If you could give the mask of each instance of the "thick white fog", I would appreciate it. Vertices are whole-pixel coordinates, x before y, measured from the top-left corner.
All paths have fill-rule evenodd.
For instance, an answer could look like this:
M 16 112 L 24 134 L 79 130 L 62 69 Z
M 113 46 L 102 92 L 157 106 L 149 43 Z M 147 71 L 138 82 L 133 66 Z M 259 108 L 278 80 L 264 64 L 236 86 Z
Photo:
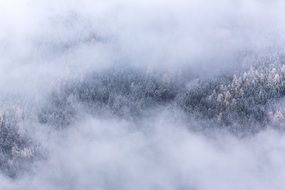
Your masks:
M 162 189 L 193 190 L 282 190 L 285 186 L 285 101 L 285 26 L 284 1 L 279 0 L 100 0 L 0 0 L 0 190 L 92 190 L 96 189 L 152 190 Z

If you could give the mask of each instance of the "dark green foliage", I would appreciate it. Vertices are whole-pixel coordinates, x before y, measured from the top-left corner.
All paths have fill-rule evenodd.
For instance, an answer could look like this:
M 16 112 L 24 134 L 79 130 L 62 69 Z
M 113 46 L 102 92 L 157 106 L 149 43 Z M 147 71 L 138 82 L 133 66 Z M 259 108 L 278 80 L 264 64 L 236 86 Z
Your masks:
M 285 90 L 285 66 L 282 64 L 264 65 L 257 67 L 252 67 L 247 71 L 236 75 L 238 76 L 220 76 L 207 80 L 201 80 L 197 79 L 188 81 L 181 82 L 172 74 L 169 80 L 164 80 L 163 74 L 158 74 L 141 72 L 137 70 L 124 68 L 120 69 L 113 69 L 103 72 L 90 75 L 85 78 L 81 81 L 72 82 L 63 87 L 59 92 L 52 95 L 48 105 L 42 111 L 39 118 L 41 122 L 56 126 L 67 126 L 76 115 L 76 106 L 82 106 L 94 114 L 98 114 L 106 111 L 119 117 L 131 119 L 137 118 L 143 114 L 145 110 L 161 105 L 165 105 L 176 106 L 186 112 L 192 117 L 200 119 L 209 119 L 221 126 L 227 126 L 238 125 L 247 126 L 253 124 L 262 127 L 270 121 L 268 101 L 277 101 L 284 96 Z
M 16 177 L 20 171 L 28 167 L 32 160 L 34 160 L 38 152 L 36 145 L 32 141 L 26 133 L 20 123 L 21 122 L 18 117 L 18 113 L 13 110 L 8 112 L 1 113 L 0 124 L 0 171 L 11 177 Z
M 132 118 L 140 116 L 143 110 L 159 105 L 164 105 L 173 101 L 179 91 L 179 88 L 175 86 L 175 82 L 165 82 L 158 76 L 150 75 L 134 70 L 113 70 L 100 73 L 96 73 L 87 77 L 82 81 L 72 82 L 67 85 L 57 93 L 53 93 L 50 98 L 49 105 L 45 106 L 41 113 L 38 115 L 41 122 L 56 126 L 67 126 L 76 114 L 74 106 L 80 106 L 94 113 L 104 112 L 109 112 L 120 117 L 128 118 Z

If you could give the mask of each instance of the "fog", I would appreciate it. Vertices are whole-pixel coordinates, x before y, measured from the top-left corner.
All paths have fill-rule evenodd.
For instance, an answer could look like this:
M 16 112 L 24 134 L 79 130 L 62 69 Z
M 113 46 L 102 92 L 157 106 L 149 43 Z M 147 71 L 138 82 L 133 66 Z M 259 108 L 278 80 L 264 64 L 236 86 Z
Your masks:
M 285 137 L 284 133 L 285 119 L 284 99 L 285 93 L 285 25 L 284 2 L 264 0 L 178 0 L 174 1 L 150 0 L 141 1 L 123 0 L 70 0 L 0 0 L 0 190 L 19 190 L 138 189 L 186 189 L 201 190 L 216 189 L 253 190 L 282 189 L 285 185 Z

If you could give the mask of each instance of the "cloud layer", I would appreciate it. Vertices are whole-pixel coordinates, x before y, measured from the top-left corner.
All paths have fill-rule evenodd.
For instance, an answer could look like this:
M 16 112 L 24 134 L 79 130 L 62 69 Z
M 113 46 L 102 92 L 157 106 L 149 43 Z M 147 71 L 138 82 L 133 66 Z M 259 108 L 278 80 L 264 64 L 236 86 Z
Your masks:
M 15 190 L 35 189 L 40 190 L 57 189 L 61 190 L 82 189 L 193 189 L 201 190 L 214 189 L 272 189 L 281 190 L 284 186 L 285 169 L 284 165 L 285 141 L 283 130 L 283 95 L 282 89 L 284 85 L 282 70 L 284 53 L 285 15 L 282 9 L 285 5 L 283 1 L 251 0 L 253 1 L 197 0 L 155 1 L 110 0 L 54 1 L 16 0 L 8 1 L 0 0 L 0 136 L 0 189 Z M 249 126 L 250 118 L 241 124 L 234 117 L 229 117 L 235 125 L 235 130 L 228 130 L 227 125 L 219 121 L 219 112 L 215 111 L 215 120 L 207 116 L 201 106 L 209 107 L 208 103 L 199 102 L 194 105 L 195 97 L 188 93 L 200 93 L 206 98 L 216 89 L 218 93 L 222 92 L 220 82 L 227 91 L 235 80 L 234 75 L 257 91 L 250 96 L 234 94 L 238 102 L 245 99 L 250 107 L 260 106 L 257 90 L 264 90 L 267 94 L 266 102 L 261 106 L 274 121 L 262 123 L 262 129 L 240 137 L 236 131 L 242 130 Z M 251 66 L 258 68 L 256 72 L 265 76 L 251 81 L 252 71 Z M 190 99 L 190 111 L 185 108 L 186 102 L 181 100 L 179 94 L 183 94 Z M 202 91 L 210 83 L 215 85 L 211 91 Z M 273 91 L 275 78 L 278 83 L 278 92 Z M 268 90 L 266 85 L 272 82 L 273 87 Z M 242 110 L 242 114 L 249 115 L 253 112 L 248 113 Z

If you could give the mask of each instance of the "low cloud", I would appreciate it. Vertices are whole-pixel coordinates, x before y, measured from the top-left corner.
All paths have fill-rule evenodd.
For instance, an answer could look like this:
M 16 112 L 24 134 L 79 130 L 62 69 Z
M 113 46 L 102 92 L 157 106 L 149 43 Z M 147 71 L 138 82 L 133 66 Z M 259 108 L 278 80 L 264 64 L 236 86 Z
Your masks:
M 68 190 L 73 189 L 201 189 L 282 189 L 284 185 L 285 170 L 283 166 L 285 150 L 283 101 L 284 93 L 284 27 L 285 15 L 282 9 L 285 4 L 281 1 L 251 0 L 226 1 L 194 0 L 163 1 L 159 0 L 135 2 L 130 0 L 93 1 L 89 0 L 77 1 L 16 0 L 0 1 L 0 166 L 0 189 L 10 190 L 27 189 L 47 190 L 52 189 Z M 233 97 L 237 103 L 229 106 L 228 100 Z M 262 118 L 254 118 L 257 110 L 261 112 Z M 224 107 L 232 108 L 230 114 L 226 113 Z M 227 95 L 227 89 L 235 94 Z M 238 81 L 242 87 L 235 88 Z

